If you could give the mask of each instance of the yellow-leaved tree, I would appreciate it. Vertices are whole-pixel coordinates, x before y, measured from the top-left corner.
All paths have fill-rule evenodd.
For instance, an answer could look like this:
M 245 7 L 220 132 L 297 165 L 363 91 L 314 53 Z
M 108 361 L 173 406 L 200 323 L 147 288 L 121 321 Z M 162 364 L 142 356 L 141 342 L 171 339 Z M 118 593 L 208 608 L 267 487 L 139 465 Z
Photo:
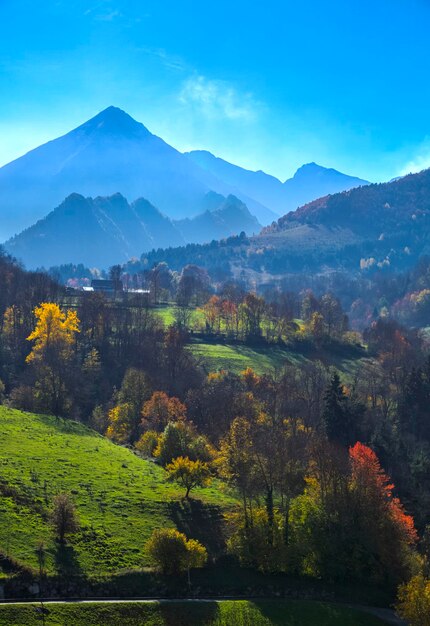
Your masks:
M 430 626 L 430 580 L 426 578 L 421 574 L 415 576 L 407 583 L 400 586 L 398 593 L 398 599 L 396 607 L 397 613 L 411 626 Z
M 38 403 L 43 410 L 49 411 L 58 416 L 67 410 L 67 381 L 71 363 L 74 355 L 73 348 L 79 328 L 79 320 L 76 313 L 72 310 L 62 311 L 56 303 L 43 303 L 34 309 L 36 324 L 32 333 L 26 339 L 34 343 L 32 349 L 25 360 L 34 367 L 36 378 L 35 387 Z
M 75 336 L 79 331 L 79 320 L 75 311 L 68 310 L 64 313 L 56 303 L 43 303 L 34 309 L 34 313 L 36 320 L 36 325 L 34 330 L 26 339 L 33 342 L 33 346 L 32 350 L 25 360 L 29 363 L 40 360 L 46 361 L 53 357 L 58 358 L 59 355 L 64 358 L 70 352 L 75 340 Z
M 168 474 L 168 482 L 177 482 L 186 489 L 185 498 L 189 499 L 189 494 L 192 489 L 199 486 L 202 487 L 207 486 L 211 480 L 209 464 L 199 460 L 193 461 L 186 457 L 178 457 L 165 467 Z

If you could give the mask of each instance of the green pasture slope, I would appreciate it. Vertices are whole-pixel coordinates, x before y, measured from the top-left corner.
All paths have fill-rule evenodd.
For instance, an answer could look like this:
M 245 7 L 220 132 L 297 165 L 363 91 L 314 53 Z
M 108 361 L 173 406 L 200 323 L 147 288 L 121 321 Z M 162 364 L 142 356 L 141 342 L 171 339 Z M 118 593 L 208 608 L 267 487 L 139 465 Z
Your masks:
M 183 491 L 177 486 L 165 482 L 165 470 L 149 461 L 143 460 L 127 449 L 116 445 L 81 424 L 45 416 L 40 416 L 0 407 L 0 551 L 28 567 L 37 569 L 36 546 L 42 540 L 47 546 L 47 570 L 50 575 L 68 570 L 93 578 L 114 573 L 125 568 L 136 569 L 149 565 L 145 550 L 145 542 L 155 528 L 176 526 L 210 546 L 213 537 L 219 536 L 223 510 L 234 504 L 232 498 L 224 493 L 218 483 L 204 489 L 196 489 L 191 504 L 183 501 Z M 81 527 L 63 549 L 55 542 L 49 522 L 49 512 L 53 496 L 60 492 L 70 492 L 77 507 Z
M 285 346 L 273 345 L 265 345 L 258 347 L 236 343 L 204 341 L 193 337 L 190 347 L 190 350 L 208 372 L 218 371 L 222 369 L 238 374 L 250 366 L 258 375 L 278 371 L 287 364 L 292 365 L 302 365 L 308 361 L 319 359 L 325 363 L 338 369 L 345 380 L 352 379 L 362 363 L 363 355 L 358 355 L 352 347 L 349 354 L 347 348 L 343 354 L 327 353 L 304 354 Z M 174 306 L 158 306 L 155 311 L 166 327 L 174 323 Z M 190 322 L 197 328 L 203 327 L 203 315 L 195 308 Z M 301 320 L 295 320 L 299 325 Z
M 129 603 L 95 604 L 51 604 L 45 605 L 48 612 L 45 616 L 45 626 L 275 626 L 383 626 L 384 622 L 375 617 L 350 609 L 327 605 L 323 603 L 299 601 L 290 602 L 286 601 L 212 601 L 214 602 L 161 603 L 156 602 L 144 604 Z M 0 607 L 0 626 L 35 626 L 42 623 L 41 616 L 36 610 L 37 605 L 31 606 L 4 606 Z
M 266 346 L 259 348 L 238 344 L 205 343 L 201 342 L 193 342 L 191 346 L 191 350 L 194 356 L 203 363 L 204 367 L 209 371 L 227 370 L 235 373 L 239 373 L 249 367 L 255 370 L 257 374 L 263 374 L 274 370 L 278 370 L 287 363 L 292 364 L 302 364 L 307 360 L 304 356 L 281 347 L 277 346 Z
M 320 360 L 328 366 L 334 367 L 339 371 L 342 378 L 345 382 L 352 380 L 365 360 L 362 355 L 351 349 L 349 355 L 347 349 L 341 354 L 323 352 L 303 355 L 305 354 L 277 345 L 270 345 L 259 347 L 253 347 L 242 344 L 230 344 L 193 341 L 190 347 L 193 354 L 208 372 L 223 370 L 231 371 L 238 374 L 250 366 L 258 374 L 278 372 L 286 365 L 299 366 L 314 360 Z

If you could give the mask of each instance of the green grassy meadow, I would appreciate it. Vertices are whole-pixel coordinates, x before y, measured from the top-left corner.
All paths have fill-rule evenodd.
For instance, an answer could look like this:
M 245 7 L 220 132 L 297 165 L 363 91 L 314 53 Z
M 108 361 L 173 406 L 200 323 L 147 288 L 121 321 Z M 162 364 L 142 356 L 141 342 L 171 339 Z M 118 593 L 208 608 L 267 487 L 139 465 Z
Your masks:
M 0 551 L 32 569 L 37 568 L 36 545 L 42 540 L 47 548 L 47 572 L 52 574 L 69 570 L 92 578 L 126 569 L 141 568 L 148 565 L 145 549 L 145 542 L 156 527 L 176 527 L 209 546 L 213 537 L 219 536 L 222 522 L 222 511 L 233 504 L 232 498 L 223 492 L 219 483 L 213 483 L 210 487 L 194 490 L 191 503 L 183 502 L 183 491 L 177 486 L 165 482 L 165 471 L 150 461 L 141 459 L 129 450 L 114 444 L 81 424 L 0 407 L 1 438 L 0 445 Z M 53 495 L 60 492 L 70 492 L 77 507 L 81 528 L 64 547 L 58 546 L 48 519 Z
M 346 381 L 352 380 L 362 362 L 363 355 L 349 354 L 345 351 L 342 355 L 334 352 L 307 354 L 286 346 L 270 344 L 259 347 L 236 343 L 205 341 L 194 337 L 190 345 L 190 350 L 208 372 L 227 370 L 238 374 L 250 366 L 258 375 L 278 371 L 287 364 L 300 366 L 311 360 L 320 359 L 328 365 L 336 367 Z M 161 319 L 166 327 L 174 323 L 174 305 L 156 307 L 155 312 Z M 191 324 L 197 330 L 201 330 L 204 325 L 202 313 L 198 309 L 194 309 L 191 319 Z M 303 321 L 296 319 L 295 322 L 300 326 Z
M 157 306 L 154 310 L 156 314 L 161 320 L 166 327 L 175 324 L 175 306 L 171 305 L 166 306 Z M 193 309 L 190 320 L 191 325 L 196 327 L 200 327 L 204 325 L 204 319 L 202 313 L 197 309 Z
M 287 363 L 292 364 L 300 364 L 305 362 L 306 358 L 300 354 L 278 346 L 266 346 L 261 348 L 257 348 L 239 344 L 224 344 L 193 342 L 191 348 L 192 353 L 197 359 L 201 360 L 208 371 L 228 370 L 238 374 L 249 366 L 259 374 L 263 374 L 272 370 L 277 370 Z
M 211 601 L 210 602 L 136 603 L 120 603 L 99 604 L 95 603 L 75 604 L 46 604 L 45 626 L 276 626 L 354 626 L 382 626 L 383 622 L 375 617 L 350 609 L 316 602 L 292 601 Z M 37 611 L 40 605 L 33 606 L 5 605 L 0 606 L 0 626 L 35 626 L 42 623 L 41 616 Z
M 286 365 L 300 366 L 318 358 L 328 366 L 335 367 L 340 373 L 341 377 L 346 383 L 351 382 L 364 362 L 364 358 L 355 354 L 335 354 L 319 353 L 305 355 L 297 351 L 276 345 L 257 347 L 239 344 L 212 343 L 193 340 L 190 347 L 193 354 L 202 364 L 206 371 L 211 372 L 222 370 L 232 371 L 238 375 L 249 366 L 258 374 L 279 372 Z

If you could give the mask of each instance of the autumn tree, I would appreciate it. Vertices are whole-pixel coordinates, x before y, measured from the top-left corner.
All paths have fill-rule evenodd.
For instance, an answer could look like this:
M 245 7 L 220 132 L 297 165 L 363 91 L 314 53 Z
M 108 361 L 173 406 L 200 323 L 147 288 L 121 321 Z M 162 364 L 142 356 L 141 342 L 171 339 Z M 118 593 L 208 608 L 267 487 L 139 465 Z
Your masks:
M 60 543 L 64 543 L 66 535 L 74 533 L 79 529 L 79 524 L 75 506 L 69 494 L 65 493 L 62 493 L 55 496 L 53 502 L 53 509 L 51 515 L 51 522 L 54 528 L 57 538 Z
M 408 625 L 413 626 L 430 626 L 430 581 L 420 574 L 415 576 L 408 582 L 401 585 L 398 591 L 398 597 L 396 605 L 396 610 L 399 616 L 407 621 Z
M 158 437 L 156 447 L 153 452 L 154 457 L 158 460 L 161 465 L 165 466 L 172 462 L 172 460 L 178 457 L 187 457 L 194 461 L 200 460 L 205 463 L 209 463 L 213 460 L 215 453 L 213 448 L 205 436 L 198 434 L 193 425 L 185 421 L 179 421 L 177 422 L 169 422 L 163 432 Z
M 146 429 L 161 431 L 166 427 L 169 422 L 182 421 L 186 420 L 186 407 L 177 397 L 169 397 L 165 392 L 157 391 L 152 394 L 150 399 L 143 403 L 142 414 L 142 426 Z
M 412 517 L 406 513 L 398 497 L 393 494 L 394 487 L 388 475 L 383 471 L 374 450 L 358 442 L 349 451 L 351 470 L 350 491 L 353 498 L 353 508 L 357 525 L 362 525 L 366 535 L 366 543 L 373 551 L 379 555 L 379 560 L 386 571 L 380 573 L 381 579 L 385 576 L 401 579 L 408 573 L 408 547 L 414 546 L 418 538 Z
M 118 405 L 123 407 L 120 420 L 122 424 L 121 428 L 125 428 L 121 436 L 122 440 L 133 443 L 138 440 L 142 430 L 141 419 L 141 412 L 145 402 L 148 398 L 150 393 L 150 388 L 147 377 L 144 371 L 136 368 L 129 368 L 126 372 L 116 399 Z M 110 417 L 111 424 L 117 432 L 120 425 L 116 418 L 120 417 L 117 410 L 117 414 L 113 413 Z
M 75 311 L 68 310 L 63 312 L 56 303 L 43 303 L 35 308 L 36 326 L 32 333 L 26 339 L 33 343 L 33 348 L 25 360 L 35 368 L 37 381 L 37 387 L 39 395 L 46 403 L 46 407 L 56 416 L 60 415 L 66 408 L 68 375 L 73 357 L 73 348 L 77 333 L 79 333 L 79 320 Z
M 222 311 L 222 301 L 219 296 L 213 295 L 200 309 L 203 315 L 205 322 L 206 326 L 206 330 L 210 332 L 220 332 L 221 327 Z
M 224 478 L 234 487 L 238 490 L 242 501 L 244 521 L 245 527 L 249 527 L 250 523 L 251 507 L 251 499 L 256 491 L 256 478 L 257 470 L 256 463 L 253 452 L 253 447 L 250 422 L 244 418 L 238 417 L 233 420 L 228 432 L 222 440 L 220 447 L 220 474 Z
M 341 305 L 338 299 L 331 294 L 326 294 L 321 297 L 320 311 L 323 318 L 325 331 L 329 338 L 338 337 L 347 329 L 347 319 L 343 312 Z
M 179 278 L 177 294 L 177 304 L 180 306 L 189 306 L 191 303 L 199 305 L 206 300 L 210 290 L 210 280 L 206 270 L 196 265 L 190 264 L 183 267 L 181 274 Z
M 262 328 L 261 326 L 263 317 L 265 310 L 265 303 L 264 299 L 252 293 L 248 293 L 240 307 L 241 313 L 243 317 L 243 329 L 245 337 L 250 339 L 260 337 L 262 333 Z
M 367 446 L 357 442 L 346 454 L 346 450 L 325 442 L 313 451 L 313 460 L 305 491 L 293 501 L 290 514 L 291 540 L 290 558 L 299 571 L 311 570 L 313 574 L 328 579 L 345 579 L 389 585 L 397 584 L 409 576 L 414 562 L 414 548 L 417 538 L 412 517 L 407 514 L 399 500 L 393 493 L 394 488 L 388 476 L 383 470 L 375 453 Z
M 108 426 L 106 432 L 107 437 L 118 443 L 124 444 L 129 443 L 135 420 L 135 413 L 133 407 L 130 403 L 120 403 L 111 408 L 108 413 Z
M 190 491 L 196 487 L 200 487 L 207 486 L 210 482 L 210 469 L 208 464 L 199 460 L 193 461 L 186 457 L 178 457 L 165 467 L 168 474 L 168 478 L 169 482 L 177 482 L 186 489 L 185 498 L 189 498 Z

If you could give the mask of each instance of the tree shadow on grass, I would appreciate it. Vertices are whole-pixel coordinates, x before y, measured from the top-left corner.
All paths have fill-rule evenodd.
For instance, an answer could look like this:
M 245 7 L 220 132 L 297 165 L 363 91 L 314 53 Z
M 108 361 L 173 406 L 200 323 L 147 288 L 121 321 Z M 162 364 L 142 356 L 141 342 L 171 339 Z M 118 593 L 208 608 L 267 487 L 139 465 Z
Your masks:
M 225 547 L 224 524 L 223 515 L 220 507 L 206 504 L 201 501 L 189 498 L 191 499 L 186 500 L 169 502 L 168 506 L 170 516 L 179 531 L 184 533 L 189 538 L 196 539 L 206 547 L 210 556 L 215 557 L 221 554 Z
M 72 419 L 43 414 L 37 414 L 38 419 L 45 425 L 54 428 L 57 432 L 65 434 L 77 434 L 80 436 L 87 436 L 93 438 L 101 437 L 97 433 L 85 425 Z
M 168 626 L 211 626 L 220 616 L 220 611 L 218 603 L 214 601 L 203 601 L 205 602 L 160 603 L 159 611 L 162 618 L 163 625 Z
M 60 578 L 68 578 L 72 577 L 74 578 L 81 577 L 83 574 L 74 549 L 72 545 L 59 542 L 57 541 L 54 556 L 56 569 Z

